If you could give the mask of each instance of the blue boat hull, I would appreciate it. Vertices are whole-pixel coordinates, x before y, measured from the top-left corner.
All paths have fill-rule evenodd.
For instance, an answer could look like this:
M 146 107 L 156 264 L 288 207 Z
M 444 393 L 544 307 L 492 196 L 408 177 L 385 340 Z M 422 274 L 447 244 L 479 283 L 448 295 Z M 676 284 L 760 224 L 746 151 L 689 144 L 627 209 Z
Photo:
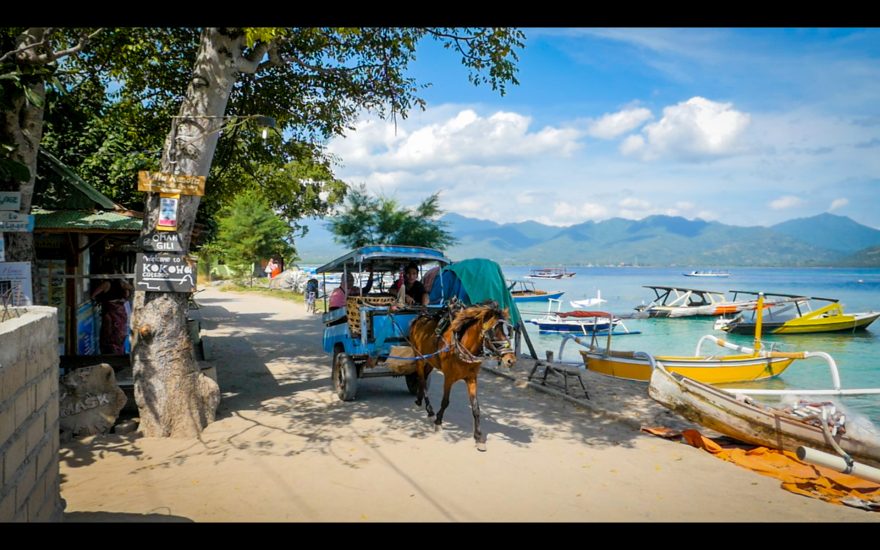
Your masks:
M 513 298 L 514 302 L 518 303 L 527 302 L 539 302 L 546 301 L 550 299 L 559 299 L 564 293 L 564 291 L 560 291 L 562 292 L 549 293 L 541 295 L 529 296 L 514 296 Z

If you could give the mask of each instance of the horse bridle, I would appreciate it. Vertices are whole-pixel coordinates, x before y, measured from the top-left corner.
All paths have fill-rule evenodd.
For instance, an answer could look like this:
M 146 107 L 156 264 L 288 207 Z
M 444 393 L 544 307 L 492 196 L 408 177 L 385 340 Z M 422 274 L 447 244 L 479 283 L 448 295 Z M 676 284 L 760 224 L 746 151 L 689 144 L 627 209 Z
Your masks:
M 483 355 L 493 355 L 500 359 L 503 355 L 515 352 L 512 348 L 508 334 L 513 332 L 513 325 L 509 322 L 501 317 L 499 317 L 491 329 L 484 332 L 483 337 Z M 499 325 L 502 325 L 501 332 L 505 335 L 503 340 L 496 340 L 491 337 L 490 334 L 494 335 Z

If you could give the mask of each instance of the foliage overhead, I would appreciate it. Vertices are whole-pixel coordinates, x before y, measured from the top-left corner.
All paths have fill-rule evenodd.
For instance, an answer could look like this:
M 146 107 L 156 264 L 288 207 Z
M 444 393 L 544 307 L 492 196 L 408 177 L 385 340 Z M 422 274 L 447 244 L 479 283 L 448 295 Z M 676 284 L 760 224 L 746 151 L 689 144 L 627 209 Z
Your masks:
M 364 112 L 405 117 L 413 107 L 425 108 L 418 92 L 427 85 L 407 76 L 408 65 L 415 59 L 417 44 L 424 39 L 438 41 L 461 56 L 472 83 L 487 84 L 504 94 L 506 83 L 515 83 L 517 52 L 524 44 L 523 32 L 506 28 L 248 28 L 241 30 L 247 50 L 269 42 L 269 61 L 254 74 L 240 74 L 228 102 L 226 127 L 217 146 L 198 220 L 209 225 L 222 206 L 244 189 L 260 189 L 272 207 L 293 224 L 302 217 L 325 215 L 345 197 L 345 185 L 333 176 L 331 159 L 325 149 L 328 138 L 344 134 Z M 126 28 L 108 30 L 93 38 L 89 50 L 67 61 L 48 91 L 51 108 L 46 117 L 45 147 L 115 201 L 139 211 L 143 196 L 134 189 L 137 170 L 157 169 L 164 141 L 191 78 L 201 31 L 193 28 Z M 277 127 L 264 141 L 258 126 L 242 122 L 258 114 L 275 118 Z
M 344 211 L 330 219 L 329 229 L 334 235 L 336 241 L 351 248 L 355 248 L 371 244 L 390 244 L 420 246 L 443 249 L 456 243 L 456 239 L 445 229 L 447 224 L 438 219 L 443 213 L 438 204 L 439 192 L 433 194 L 413 209 L 402 208 L 394 198 L 369 196 L 364 185 L 360 185 L 348 194 Z

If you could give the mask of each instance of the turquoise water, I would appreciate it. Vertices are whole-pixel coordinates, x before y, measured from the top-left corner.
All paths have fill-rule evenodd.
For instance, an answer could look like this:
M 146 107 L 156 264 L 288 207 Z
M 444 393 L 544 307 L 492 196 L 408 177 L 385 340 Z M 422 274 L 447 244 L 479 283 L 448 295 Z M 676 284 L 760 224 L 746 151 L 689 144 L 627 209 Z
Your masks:
M 839 299 L 847 312 L 880 311 L 880 268 L 729 268 L 729 278 L 694 278 L 681 275 L 701 267 L 659 268 L 567 267 L 578 274 L 573 278 L 562 280 L 534 280 L 538 288 L 549 291 L 563 290 L 563 311 L 572 309 L 568 301 L 595 297 L 598 289 L 607 302 L 596 308 L 618 314 L 632 314 L 636 305 L 650 302 L 654 297 L 653 291 L 641 285 L 662 285 L 720 291 L 741 290 L 799 294 Z M 854 333 L 791 335 L 765 335 L 763 340 L 778 343 L 776 349 L 783 351 L 823 351 L 829 353 L 838 364 L 842 388 L 878 388 L 880 382 L 880 319 L 866 330 Z M 654 354 L 692 354 L 700 337 L 705 334 L 714 334 L 739 344 L 751 345 L 753 339 L 745 335 L 730 335 L 713 329 L 714 318 L 684 319 L 624 319 L 627 328 L 643 332 L 638 335 L 615 337 L 612 343 L 613 349 L 643 351 Z M 831 388 L 831 379 L 825 363 L 820 358 L 794 362 L 780 377 L 766 382 L 750 384 L 755 387 L 822 389 Z M 880 427 L 880 396 L 834 398 L 852 411 L 866 416 Z M 548 349 L 557 353 L 561 339 L 560 335 L 539 334 L 535 325 L 526 323 L 530 337 L 540 357 Z M 546 302 L 519 304 L 525 320 L 546 313 Z M 507 279 L 520 279 L 530 271 L 525 267 L 502 267 Z M 566 345 L 564 360 L 577 360 L 577 345 L 572 342 Z M 703 348 L 708 354 L 722 349 L 707 343 Z M 742 388 L 746 384 L 733 384 Z

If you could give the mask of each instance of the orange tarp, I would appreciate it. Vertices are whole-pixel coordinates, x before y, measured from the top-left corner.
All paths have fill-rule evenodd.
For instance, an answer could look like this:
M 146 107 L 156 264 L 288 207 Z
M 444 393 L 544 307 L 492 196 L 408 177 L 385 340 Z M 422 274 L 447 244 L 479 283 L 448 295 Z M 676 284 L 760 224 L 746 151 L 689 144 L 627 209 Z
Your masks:
M 707 451 L 722 459 L 752 470 L 763 475 L 774 477 L 782 480 L 782 487 L 788 491 L 838 504 L 844 504 L 880 512 L 880 484 L 872 482 L 827 468 L 802 462 L 791 452 L 759 447 L 748 449 L 736 447 L 725 448 L 695 430 L 685 430 L 681 434 L 685 441 L 693 446 Z M 646 432 L 663 437 L 670 438 L 670 432 L 663 428 L 642 428 Z

